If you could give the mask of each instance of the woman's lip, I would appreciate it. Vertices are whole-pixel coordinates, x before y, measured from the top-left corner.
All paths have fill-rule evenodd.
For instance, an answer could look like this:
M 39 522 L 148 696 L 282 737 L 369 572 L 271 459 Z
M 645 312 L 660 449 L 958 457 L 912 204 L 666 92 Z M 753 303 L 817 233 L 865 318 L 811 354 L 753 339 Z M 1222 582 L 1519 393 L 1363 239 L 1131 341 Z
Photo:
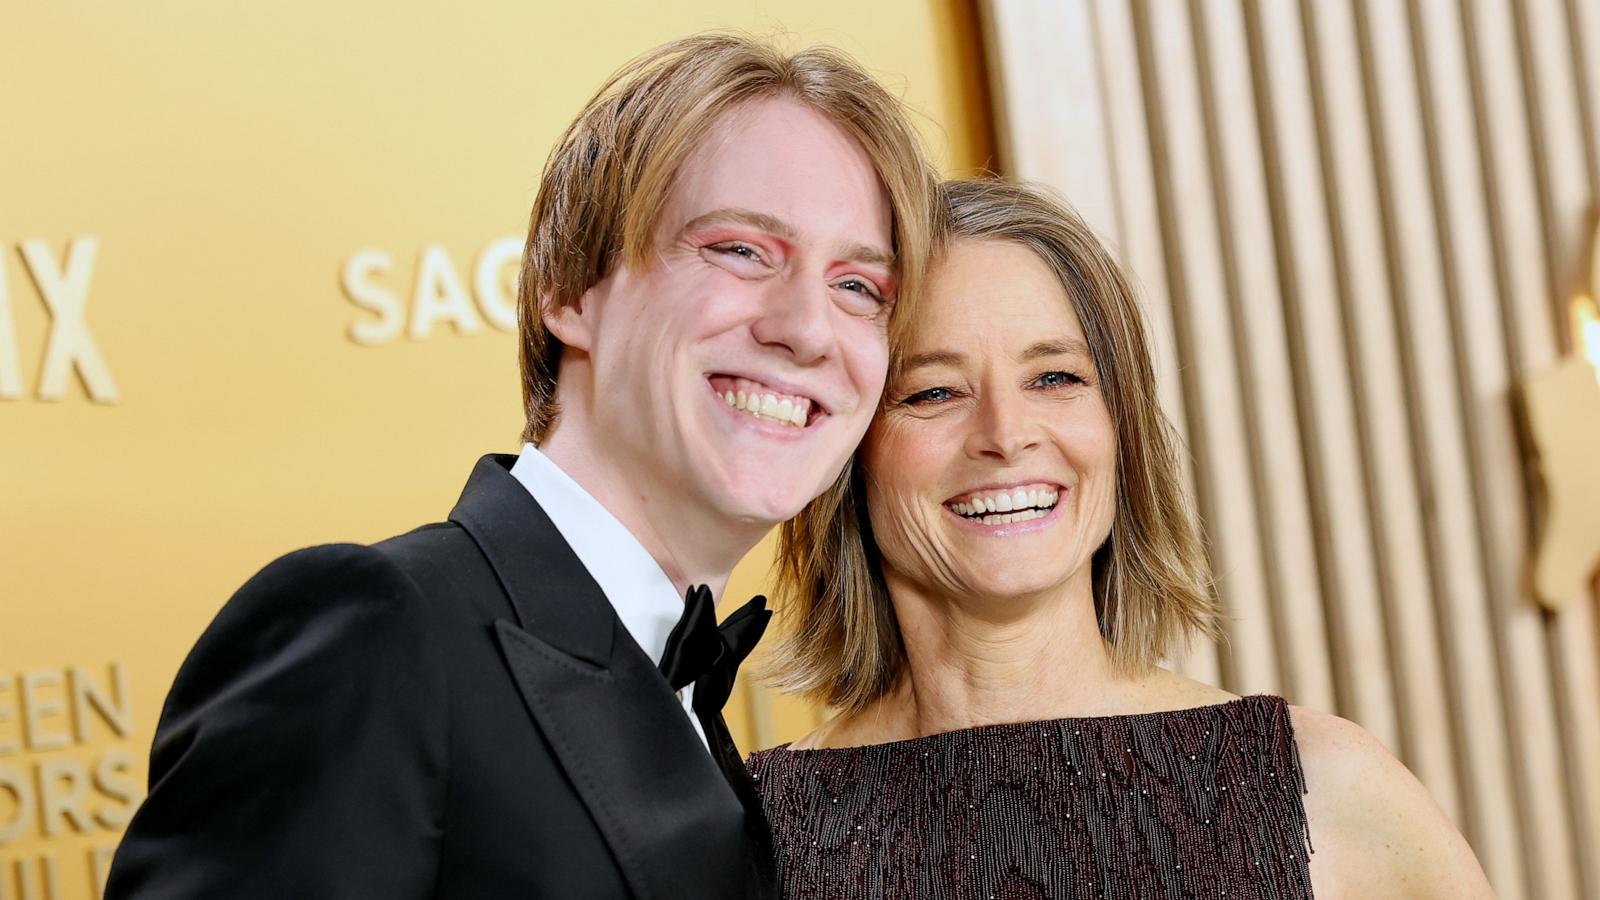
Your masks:
M 969 519 L 958 514 L 947 504 L 942 504 L 945 513 L 956 521 L 960 527 L 985 536 L 1003 536 L 1026 533 L 1044 529 L 1057 521 L 1065 504 L 1070 488 L 1059 487 L 1059 494 L 1057 502 L 1044 516 L 1026 521 L 997 525 L 985 525 L 974 519 Z
M 969 488 L 950 496 L 944 503 L 948 506 L 974 494 L 992 491 L 1009 490 L 1026 486 L 1040 486 L 1052 488 L 1060 494 L 1068 489 L 1063 485 L 1048 479 L 1027 479 L 1001 483 L 995 483 L 982 486 Z

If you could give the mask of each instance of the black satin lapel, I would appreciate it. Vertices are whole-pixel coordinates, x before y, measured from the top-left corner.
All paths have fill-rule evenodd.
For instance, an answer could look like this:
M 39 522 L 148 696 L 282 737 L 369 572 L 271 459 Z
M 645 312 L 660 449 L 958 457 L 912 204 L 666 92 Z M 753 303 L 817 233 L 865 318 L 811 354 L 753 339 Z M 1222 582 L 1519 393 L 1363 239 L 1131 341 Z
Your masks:
M 506 454 L 481 457 L 450 517 L 468 532 L 484 553 L 517 613 L 519 626 L 568 653 L 603 667 L 611 657 L 621 627 L 610 604 L 585 567 L 532 496 L 508 471 L 517 458 Z M 561 598 L 559 603 L 540 602 L 546 596 Z
M 518 622 L 496 621 L 497 639 L 525 704 L 603 835 L 635 897 L 692 900 L 763 895 L 764 886 L 752 888 L 750 855 L 744 844 L 745 813 L 740 800 L 696 735 L 683 708 L 652 661 L 627 634 L 609 600 L 530 494 L 508 471 L 516 457 L 492 454 L 480 460 L 450 518 L 468 531 L 485 555 L 516 612 Z
M 571 656 L 505 620 L 496 622 L 499 641 L 524 700 L 609 845 L 633 893 L 640 898 L 707 898 L 747 896 L 749 873 L 741 842 L 745 815 L 742 805 L 696 736 L 680 706 L 643 652 L 629 641 L 619 641 L 618 653 L 607 668 Z

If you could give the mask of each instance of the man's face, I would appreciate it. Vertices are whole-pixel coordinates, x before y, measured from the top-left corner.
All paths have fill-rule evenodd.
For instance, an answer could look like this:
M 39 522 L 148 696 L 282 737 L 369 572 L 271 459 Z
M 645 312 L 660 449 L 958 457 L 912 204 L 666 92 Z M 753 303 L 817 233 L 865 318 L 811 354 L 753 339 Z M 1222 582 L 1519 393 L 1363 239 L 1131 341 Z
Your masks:
M 555 313 L 550 324 L 589 371 L 588 424 L 594 444 L 644 504 L 689 504 L 695 511 L 765 526 L 790 518 L 833 481 L 861 439 L 877 406 L 887 368 L 886 325 L 893 299 L 891 207 L 874 168 L 860 145 L 823 116 L 789 99 L 766 99 L 724 113 L 686 161 L 660 216 L 647 266 L 621 265 L 585 294 L 577 308 Z

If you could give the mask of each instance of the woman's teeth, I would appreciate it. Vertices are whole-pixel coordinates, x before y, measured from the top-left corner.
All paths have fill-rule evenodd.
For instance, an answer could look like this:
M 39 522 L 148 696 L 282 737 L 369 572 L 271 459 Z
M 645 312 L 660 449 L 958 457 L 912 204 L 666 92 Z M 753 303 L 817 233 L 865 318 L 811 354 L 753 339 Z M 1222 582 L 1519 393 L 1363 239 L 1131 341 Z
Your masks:
M 765 419 L 794 427 L 804 427 L 809 416 L 811 401 L 804 398 L 781 397 L 772 393 L 747 393 L 743 391 L 725 390 L 722 395 L 726 405 L 744 411 L 757 418 Z
M 1055 506 L 1059 498 L 1059 490 L 1046 487 L 1032 487 L 981 493 L 970 495 L 962 501 L 950 505 L 953 511 L 967 519 L 986 525 L 1002 525 L 1042 518 Z

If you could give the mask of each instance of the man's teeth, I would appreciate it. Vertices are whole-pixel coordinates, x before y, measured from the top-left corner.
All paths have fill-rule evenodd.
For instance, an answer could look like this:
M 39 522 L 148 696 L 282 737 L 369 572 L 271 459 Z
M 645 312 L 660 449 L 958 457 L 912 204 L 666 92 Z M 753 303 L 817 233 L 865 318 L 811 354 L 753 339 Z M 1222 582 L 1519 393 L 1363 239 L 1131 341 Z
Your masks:
M 952 508 L 957 514 L 986 525 L 1007 524 L 1041 518 L 1058 503 L 1059 493 L 1055 488 L 1035 487 L 998 491 L 971 495 L 962 501 L 952 504 Z
M 725 402 L 731 407 L 748 413 L 753 416 L 796 427 L 804 427 L 809 416 L 811 401 L 804 398 L 782 398 L 772 393 L 747 393 L 743 391 L 725 390 L 722 395 Z

